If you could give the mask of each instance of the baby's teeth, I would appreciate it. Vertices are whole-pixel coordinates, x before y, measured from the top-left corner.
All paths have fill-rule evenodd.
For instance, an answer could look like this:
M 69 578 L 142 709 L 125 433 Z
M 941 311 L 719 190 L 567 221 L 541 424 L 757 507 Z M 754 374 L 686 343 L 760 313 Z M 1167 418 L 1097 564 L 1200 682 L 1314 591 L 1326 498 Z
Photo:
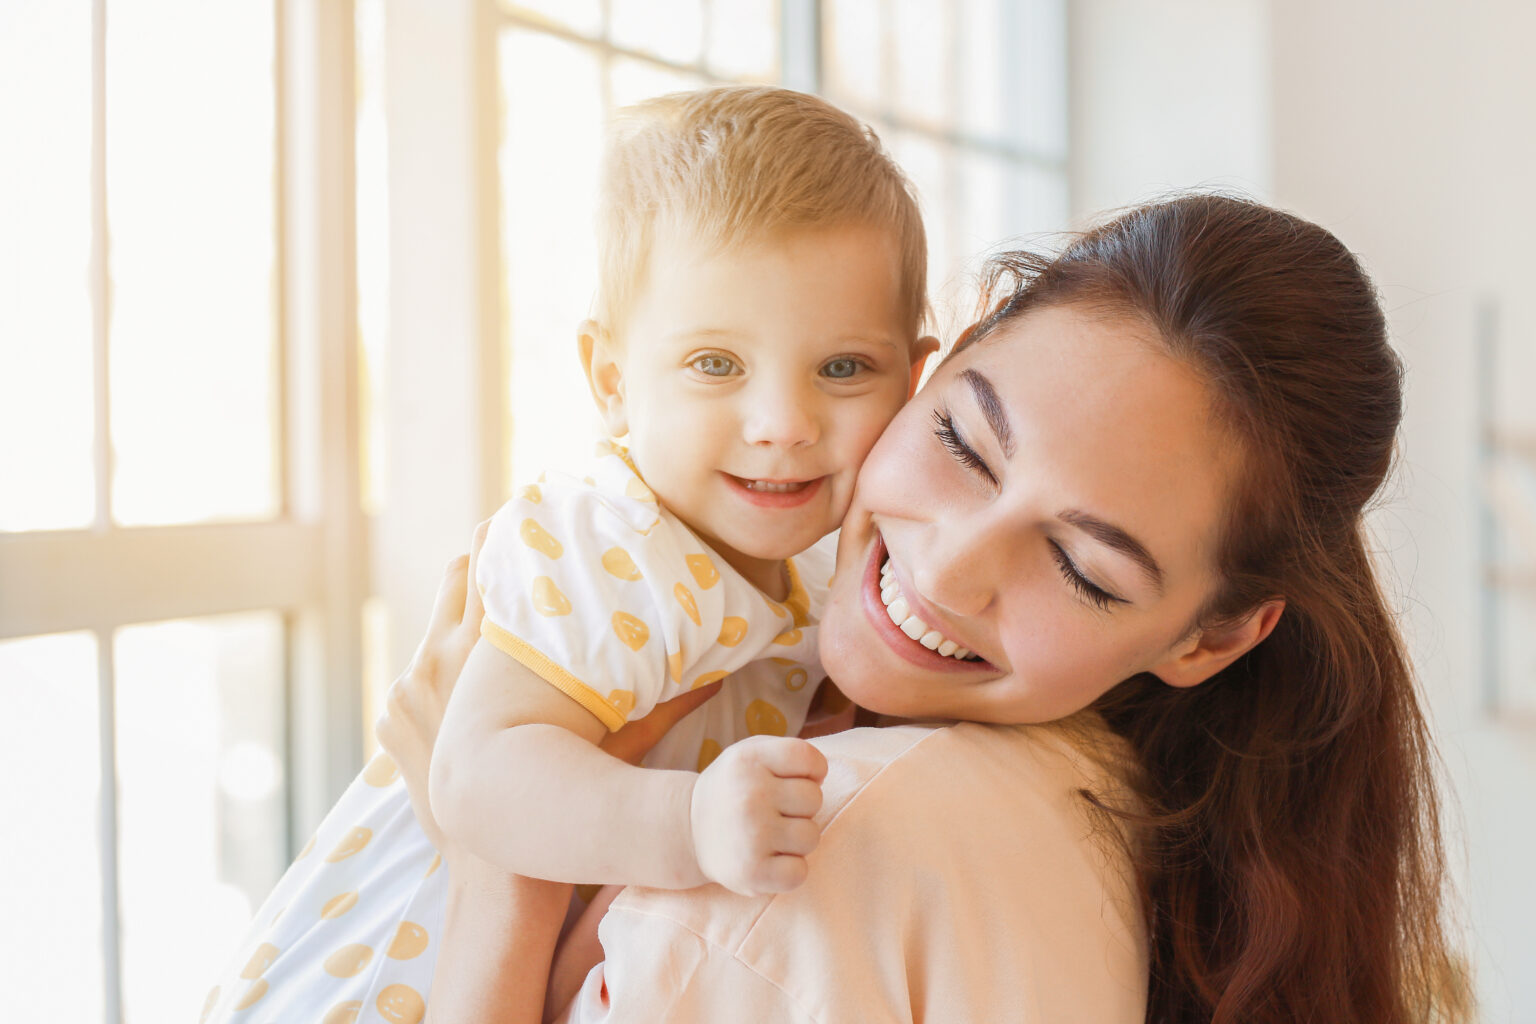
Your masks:
M 914 616 L 907 618 L 904 622 L 900 624 L 900 629 L 911 638 L 918 641 L 927 631 L 927 625 Z
M 937 649 L 944 638 L 937 630 L 930 630 L 919 637 L 919 642 L 924 646 L 931 650 Z
M 936 648 L 939 654 L 947 657 L 951 655 L 959 648 L 958 644 L 950 640 L 944 639 Z
M 888 615 L 896 625 L 900 626 L 910 615 L 910 608 L 903 597 L 897 596 L 887 607 Z

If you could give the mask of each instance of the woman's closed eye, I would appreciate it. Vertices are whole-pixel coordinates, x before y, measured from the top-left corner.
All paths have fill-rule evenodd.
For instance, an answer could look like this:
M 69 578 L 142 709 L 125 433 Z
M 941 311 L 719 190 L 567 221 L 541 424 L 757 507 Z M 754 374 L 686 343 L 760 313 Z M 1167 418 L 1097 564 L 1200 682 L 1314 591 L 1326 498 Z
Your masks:
M 976 452 L 958 431 L 951 415 L 944 409 L 937 409 L 932 413 L 936 425 L 934 434 L 957 462 L 986 479 L 993 486 L 998 485 L 998 479 L 980 454 Z
M 1082 598 L 1100 610 L 1107 611 L 1112 605 L 1129 603 L 1127 600 L 1109 592 L 1094 583 L 1085 575 L 1062 547 L 1054 541 L 1049 541 L 1053 556 L 1064 578 L 1072 588 L 1076 590 Z

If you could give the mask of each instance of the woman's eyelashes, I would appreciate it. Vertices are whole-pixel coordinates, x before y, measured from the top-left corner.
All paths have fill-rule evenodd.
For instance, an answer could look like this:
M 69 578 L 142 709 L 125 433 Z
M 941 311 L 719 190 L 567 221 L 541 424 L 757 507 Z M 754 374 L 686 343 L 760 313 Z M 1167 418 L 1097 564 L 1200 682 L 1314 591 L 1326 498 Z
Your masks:
M 1065 550 L 1056 541 L 1049 541 L 1053 556 L 1065 580 L 1087 601 L 1100 610 L 1109 610 L 1112 605 L 1129 603 L 1127 600 L 1105 590 L 1092 582 L 1077 566 Z
M 952 417 L 946 409 L 934 409 L 933 416 L 935 427 L 934 434 L 957 462 L 979 475 L 984 476 L 988 482 L 994 486 L 998 485 L 998 479 L 981 455 L 974 450 L 957 430 Z

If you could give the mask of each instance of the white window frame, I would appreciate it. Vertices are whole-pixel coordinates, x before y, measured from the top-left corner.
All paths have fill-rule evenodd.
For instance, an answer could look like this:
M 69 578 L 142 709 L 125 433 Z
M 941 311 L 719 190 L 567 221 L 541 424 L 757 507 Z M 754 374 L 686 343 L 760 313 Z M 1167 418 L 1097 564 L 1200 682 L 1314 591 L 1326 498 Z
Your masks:
M 351 0 L 279 0 L 275 8 L 276 131 L 275 150 L 278 455 L 283 491 L 279 514 L 269 521 L 138 527 L 113 523 L 109 376 L 110 274 L 108 245 L 106 40 L 109 0 L 93 0 L 92 248 L 89 282 L 92 303 L 95 509 L 86 529 L 0 533 L 0 639 L 85 630 L 96 639 L 101 764 L 99 829 L 103 904 L 104 1020 L 110 1024 L 122 1021 L 113 633 L 132 624 L 255 610 L 275 610 L 284 617 L 286 654 L 288 822 L 286 839 L 290 857 L 357 769 L 362 749 L 359 723 L 361 711 L 361 604 L 369 589 L 368 530 L 360 505 L 353 194 L 353 14 Z

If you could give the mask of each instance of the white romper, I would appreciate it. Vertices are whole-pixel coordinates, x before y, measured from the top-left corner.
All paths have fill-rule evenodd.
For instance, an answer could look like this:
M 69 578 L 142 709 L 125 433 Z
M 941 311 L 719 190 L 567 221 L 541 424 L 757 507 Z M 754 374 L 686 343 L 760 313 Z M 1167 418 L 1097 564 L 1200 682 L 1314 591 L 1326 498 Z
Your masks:
M 814 624 L 820 614 L 834 562 L 831 537 L 789 562 L 790 595 L 783 603 L 769 599 L 738 574 L 652 496 L 621 447 L 604 442 L 588 477 L 549 472 L 497 511 L 480 555 L 477 581 L 486 607 L 482 636 L 576 700 L 613 731 L 687 689 L 729 676 L 720 694 L 676 725 L 644 761 L 650 767 L 701 770 L 728 744 L 752 734 L 792 735 L 799 731 L 820 674 Z M 424 1015 L 448 886 L 439 858 L 414 819 L 397 767 L 380 753 L 351 784 L 265 902 L 231 965 L 206 1000 L 202 1022 L 417 1023 Z

